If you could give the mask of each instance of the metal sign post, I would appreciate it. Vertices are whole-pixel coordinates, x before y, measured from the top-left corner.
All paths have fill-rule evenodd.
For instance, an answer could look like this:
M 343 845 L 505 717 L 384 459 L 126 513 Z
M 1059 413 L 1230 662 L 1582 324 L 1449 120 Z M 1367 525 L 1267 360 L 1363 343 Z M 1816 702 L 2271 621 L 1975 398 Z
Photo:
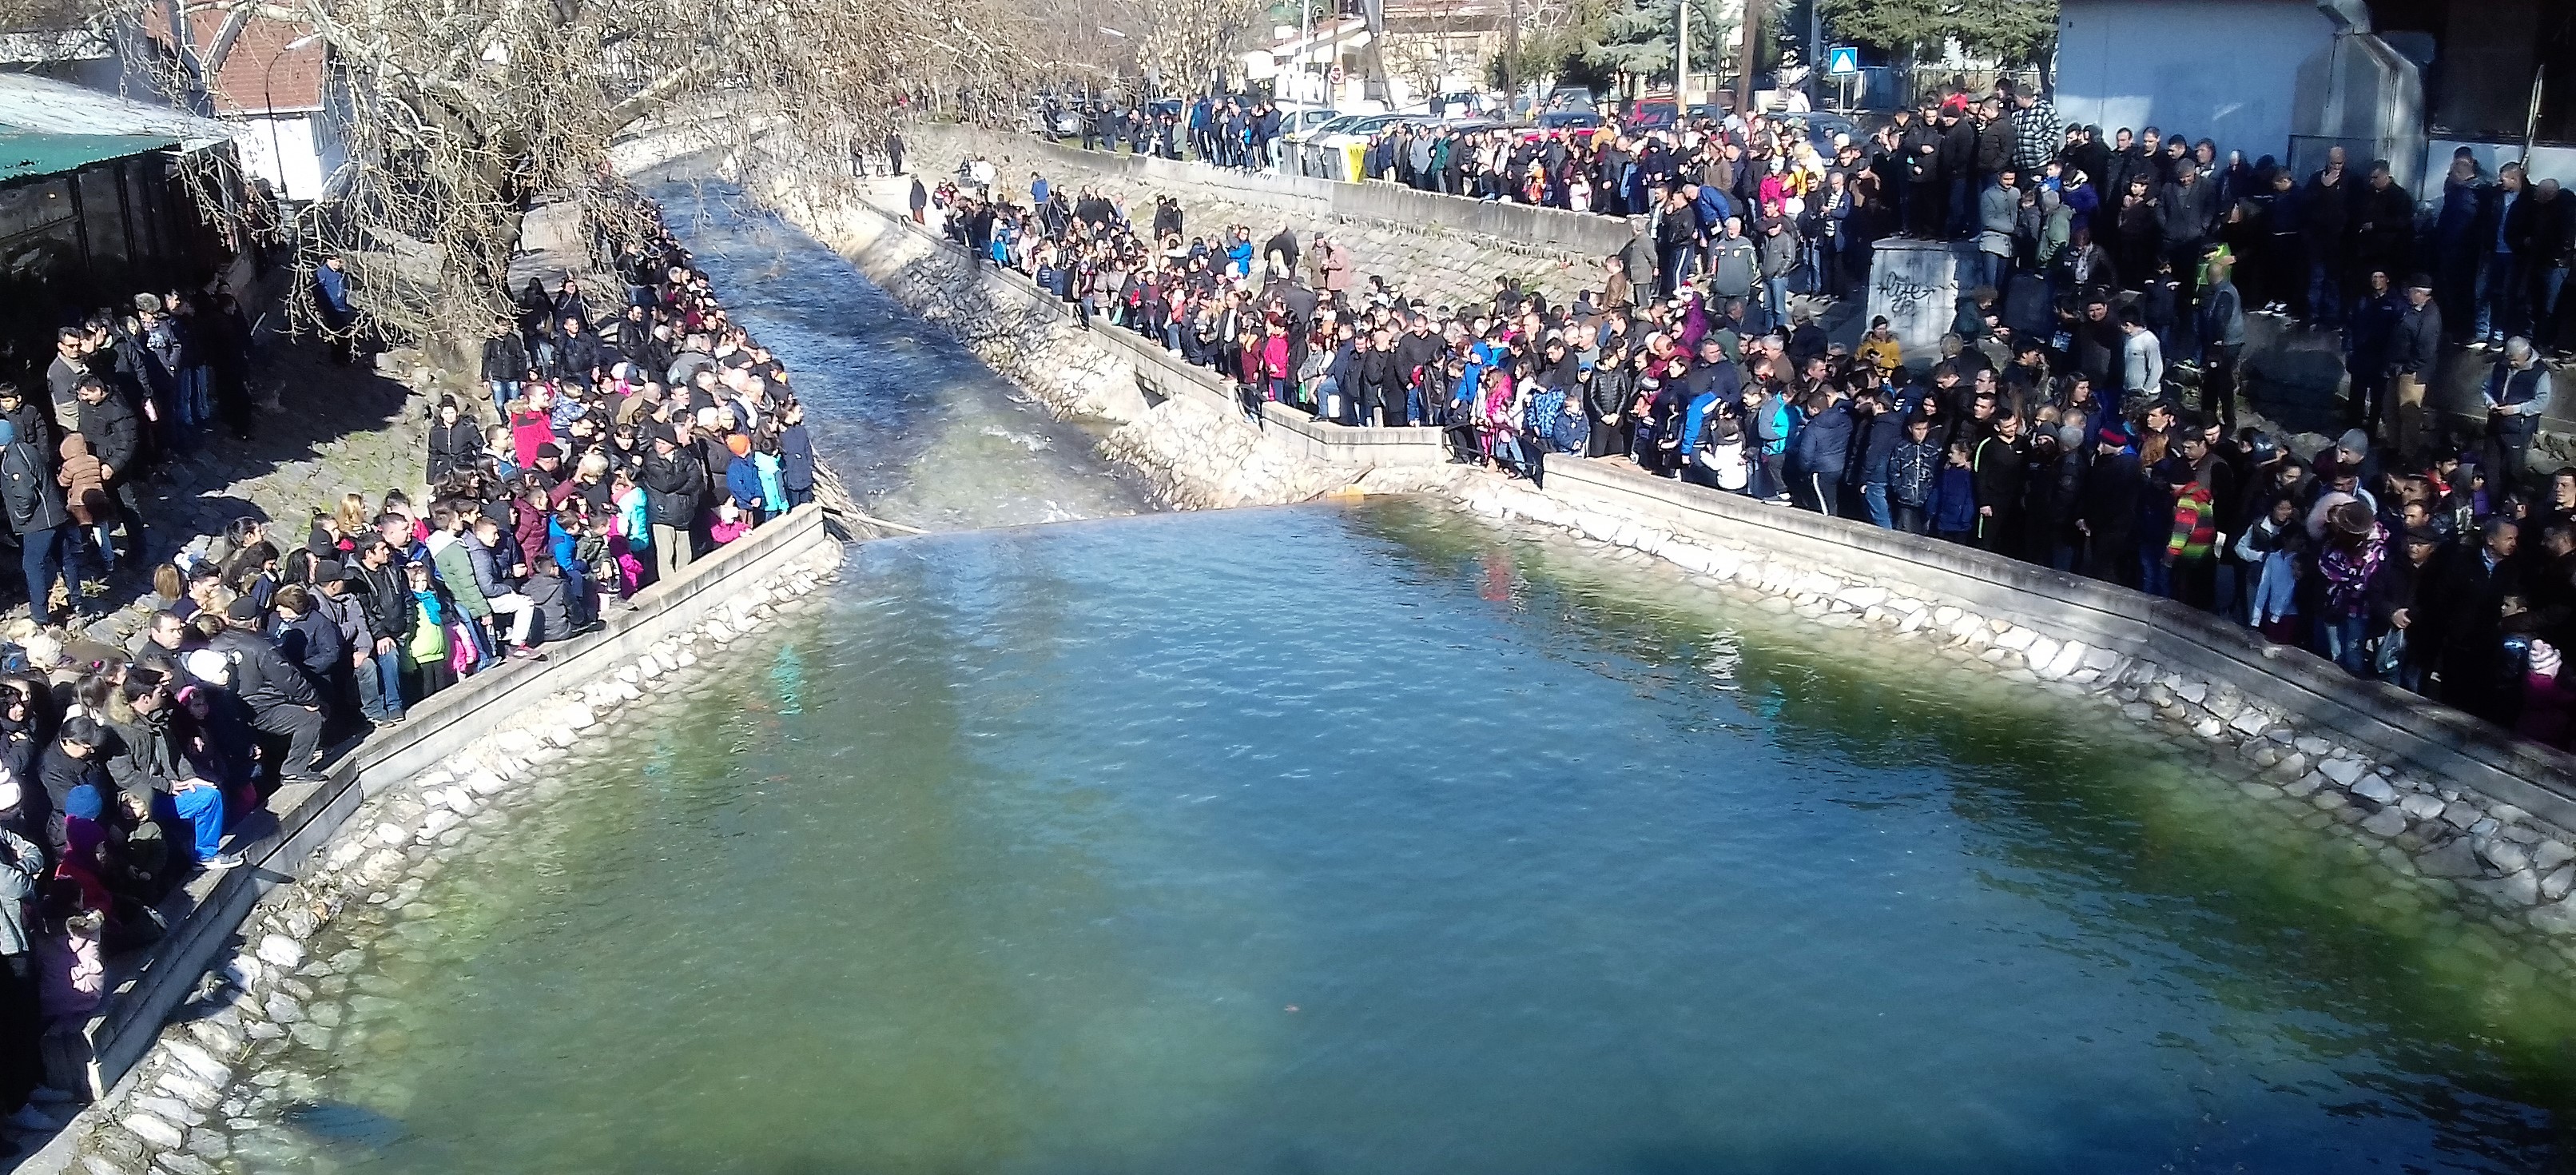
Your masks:
M 1859 74 L 1860 69 L 1856 46 L 1833 46 L 1827 52 L 1827 73 L 1835 79 L 1838 90 L 1840 108 L 1846 112 L 1850 110 L 1849 79 Z

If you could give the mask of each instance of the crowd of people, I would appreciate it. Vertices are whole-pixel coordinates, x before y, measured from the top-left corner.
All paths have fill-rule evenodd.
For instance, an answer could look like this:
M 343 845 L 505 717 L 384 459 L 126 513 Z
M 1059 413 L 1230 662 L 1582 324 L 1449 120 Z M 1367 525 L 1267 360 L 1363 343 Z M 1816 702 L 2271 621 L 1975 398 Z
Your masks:
M 1134 154 L 1178 160 L 1186 156 L 1224 167 L 1251 170 L 1267 169 L 1277 163 L 1282 136 L 1294 128 L 1284 107 L 1249 96 L 1203 94 L 1184 103 L 1137 104 L 1087 98 L 1066 102 L 1052 95 L 1042 97 L 1034 114 L 1043 136 L 1061 142 L 1063 126 L 1069 121 L 1084 150 L 1125 148 Z
M 1442 428 L 1455 459 L 1542 481 L 1548 457 L 1622 459 L 1712 489 L 1975 546 L 2162 595 L 2565 747 L 2558 651 L 2576 639 L 2576 468 L 2531 480 L 2525 469 L 2553 373 L 2532 334 L 2556 307 L 2554 279 L 2516 299 L 2494 273 L 2555 279 L 2565 266 L 2564 210 L 2554 185 L 2524 190 L 2515 168 L 2478 187 L 2464 163 L 2454 191 L 2474 190 L 2486 210 L 2471 236 L 2504 243 L 2475 262 L 2480 303 L 2473 338 L 2445 336 L 2442 233 L 2394 232 L 2382 165 L 2348 180 L 2340 151 L 2303 185 L 2272 162 L 2153 132 L 2104 142 L 2090 128 L 2060 126 L 2036 95 L 1934 104 L 1874 140 L 1884 149 L 1864 161 L 1848 144 L 1809 192 L 1991 259 L 1937 354 L 1908 357 L 1883 319 L 1839 345 L 1776 284 L 1798 261 L 1786 176 L 1805 166 L 1765 143 L 1761 117 L 1703 129 L 1701 138 L 1618 152 L 1609 209 L 1653 210 L 1654 273 L 1606 258 L 1600 281 L 1555 299 L 1496 278 L 1490 302 L 1432 305 L 1356 268 L 1327 232 L 1193 231 L 1169 196 L 1140 219 L 1113 193 L 1065 190 L 1034 175 L 1027 199 L 984 182 L 914 192 L 977 260 L 1014 267 L 1099 322 L 1148 337 L 1234 384 L 1256 417 L 1272 401 L 1345 425 Z M 2316 452 L 2239 421 L 2234 369 L 2246 315 L 2267 306 L 2347 326 L 2351 428 Z M 2447 339 L 2501 338 L 2485 378 L 2485 427 L 2457 433 L 2423 411 L 2424 390 Z M 2089 190 L 2100 181 L 2126 193 L 2107 215 Z
M 47 627 L 19 641 L 24 660 L 0 676 L 0 959 L 0 1126 L 41 1130 L 59 1124 L 30 1097 L 76 1085 L 77 1074 L 46 1074 L 39 1042 L 46 1031 L 84 1021 L 100 1002 L 108 958 L 163 934 L 162 899 L 193 874 L 239 866 L 226 838 L 280 786 L 320 780 L 328 757 L 465 676 L 547 658 L 544 647 L 587 631 L 608 607 L 813 497 L 814 459 L 785 369 L 725 313 L 651 204 L 617 194 L 628 214 L 603 218 L 598 246 L 624 276 L 624 289 L 600 301 L 577 280 L 527 289 L 518 318 L 496 325 L 484 352 L 484 397 L 439 399 L 428 441 L 425 508 L 397 488 L 373 500 L 352 491 L 291 530 L 248 516 L 152 565 L 151 618 L 124 648 L 95 631 Z M 76 612 L 87 605 L 78 563 L 91 555 L 151 558 L 131 481 L 150 452 L 184 445 L 205 414 L 181 417 L 164 392 L 192 387 L 184 367 L 161 383 L 157 324 L 190 303 L 174 294 L 137 297 L 131 319 L 108 313 L 62 333 L 53 404 L 27 402 L 17 388 L 0 384 L 0 480 L 40 626 L 60 617 L 46 591 L 63 579 Z M 144 422 L 197 421 L 158 433 Z

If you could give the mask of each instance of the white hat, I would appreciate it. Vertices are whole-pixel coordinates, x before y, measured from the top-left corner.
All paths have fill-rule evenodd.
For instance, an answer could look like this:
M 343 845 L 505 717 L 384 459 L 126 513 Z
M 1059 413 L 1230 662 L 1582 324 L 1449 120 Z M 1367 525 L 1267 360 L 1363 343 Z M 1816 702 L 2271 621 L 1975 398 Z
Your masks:
M 211 649 L 202 649 L 188 652 L 182 659 L 183 666 L 188 673 L 199 680 L 218 687 L 228 686 L 231 663 L 224 655 Z

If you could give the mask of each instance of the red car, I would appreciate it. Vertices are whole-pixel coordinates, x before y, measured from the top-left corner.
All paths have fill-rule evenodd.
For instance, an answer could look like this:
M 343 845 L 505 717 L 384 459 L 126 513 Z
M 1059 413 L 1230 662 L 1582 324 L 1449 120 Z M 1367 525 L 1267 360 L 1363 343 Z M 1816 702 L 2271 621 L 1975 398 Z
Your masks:
M 1670 95 L 1657 96 L 1649 95 L 1632 103 L 1623 124 L 1630 131 L 1643 131 L 1666 128 L 1677 124 L 1680 116 L 1678 102 Z

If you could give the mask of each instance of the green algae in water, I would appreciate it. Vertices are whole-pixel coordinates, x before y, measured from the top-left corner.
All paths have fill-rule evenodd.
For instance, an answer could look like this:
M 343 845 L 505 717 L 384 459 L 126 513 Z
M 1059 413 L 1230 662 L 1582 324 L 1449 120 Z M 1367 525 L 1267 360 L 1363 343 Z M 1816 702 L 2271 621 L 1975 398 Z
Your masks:
M 2558 945 L 2511 934 L 2312 807 L 2239 792 L 2246 766 L 1871 630 L 1824 631 L 1651 568 L 1399 503 L 1138 520 L 865 546 L 825 616 L 749 642 L 710 694 L 607 727 L 631 766 L 592 766 L 420 894 L 438 916 L 358 936 L 400 984 L 363 983 L 319 1093 L 400 1121 L 401 1137 L 366 1149 L 275 1139 L 254 1171 L 314 1154 L 358 1170 L 741 1171 L 1901 1171 L 2529 1169 L 2557 1162 L 2574 1002 Z

